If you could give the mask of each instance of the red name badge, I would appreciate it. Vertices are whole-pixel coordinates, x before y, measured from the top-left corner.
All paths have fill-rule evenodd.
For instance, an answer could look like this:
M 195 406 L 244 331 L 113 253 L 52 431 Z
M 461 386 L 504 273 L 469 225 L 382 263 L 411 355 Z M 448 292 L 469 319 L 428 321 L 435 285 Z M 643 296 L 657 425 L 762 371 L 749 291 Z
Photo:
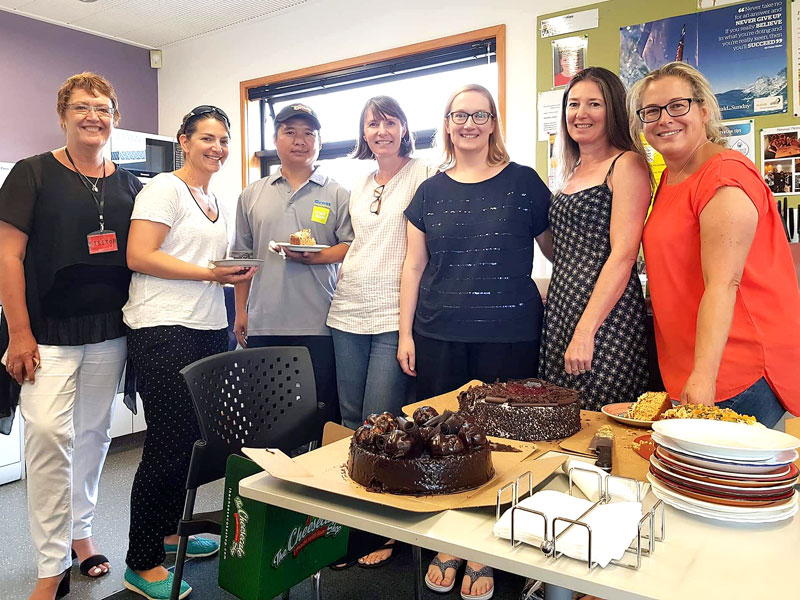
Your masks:
M 87 235 L 88 248 L 89 254 L 95 254 L 118 251 L 118 248 L 116 235 L 115 231 L 105 230 L 93 232 Z

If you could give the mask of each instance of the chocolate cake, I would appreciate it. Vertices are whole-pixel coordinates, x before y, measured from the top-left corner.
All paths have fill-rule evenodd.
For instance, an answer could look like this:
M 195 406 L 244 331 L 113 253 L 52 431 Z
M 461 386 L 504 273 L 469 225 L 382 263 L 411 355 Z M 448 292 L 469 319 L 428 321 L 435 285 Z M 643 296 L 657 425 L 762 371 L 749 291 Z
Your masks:
M 347 466 L 349 477 L 373 491 L 413 495 L 448 494 L 479 487 L 491 479 L 494 474 L 489 443 L 483 430 L 457 413 L 446 411 L 440 416 L 433 407 L 422 407 L 415 411 L 412 419 L 397 417 L 387 412 L 371 415 L 352 437 Z
M 525 441 L 551 440 L 566 438 L 578 432 L 581 428 L 579 392 L 560 387 L 538 379 L 526 379 L 471 387 L 459 394 L 459 408 L 462 413 L 484 429 L 487 435 Z

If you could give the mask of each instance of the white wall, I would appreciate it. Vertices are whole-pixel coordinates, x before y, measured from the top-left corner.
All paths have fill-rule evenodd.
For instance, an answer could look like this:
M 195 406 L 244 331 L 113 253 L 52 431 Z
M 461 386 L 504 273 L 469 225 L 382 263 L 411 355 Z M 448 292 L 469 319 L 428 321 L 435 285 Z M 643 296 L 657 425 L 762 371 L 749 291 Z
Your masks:
M 508 147 L 514 161 L 533 166 L 535 162 L 536 115 L 535 110 L 536 86 L 534 73 L 536 54 L 536 19 L 538 15 L 588 4 L 587 0 L 503 0 L 496 2 L 481 0 L 403 0 L 402 4 L 359 0 L 317 0 L 273 18 L 241 25 L 164 49 L 164 65 L 159 74 L 159 119 L 161 134 L 174 135 L 183 115 L 196 105 L 209 103 L 220 106 L 230 115 L 234 125 L 234 135 L 239 136 L 239 85 L 241 81 L 352 57 L 500 24 L 507 25 L 506 36 L 506 126 Z M 220 197 L 232 203 L 241 188 L 240 140 L 234 139 L 228 164 L 214 180 L 214 189 Z

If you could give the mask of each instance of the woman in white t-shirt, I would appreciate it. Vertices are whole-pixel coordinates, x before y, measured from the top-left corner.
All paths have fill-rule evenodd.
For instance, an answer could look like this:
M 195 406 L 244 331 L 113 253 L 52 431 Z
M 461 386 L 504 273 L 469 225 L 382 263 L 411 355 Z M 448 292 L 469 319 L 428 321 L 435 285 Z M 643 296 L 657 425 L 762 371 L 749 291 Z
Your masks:
M 199 106 L 185 116 L 177 136 L 185 157 L 185 165 L 173 173 L 158 174 L 138 195 L 132 213 L 127 253 L 128 265 L 133 272 L 127 304 L 123 308 L 124 323 L 130 328 L 128 349 L 143 402 L 147 426 L 143 456 L 135 476 L 131 497 L 131 518 L 124 584 L 128 589 L 150 598 L 169 598 L 173 575 L 162 566 L 166 552 L 177 551 L 176 531 L 184 499 L 184 490 L 193 443 L 201 437 L 191 398 L 179 372 L 182 368 L 202 358 L 227 350 L 227 321 L 222 284 L 240 282 L 251 278 L 255 270 L 226 267 L 209 268 L 209 261 L 224 257 L 229 243 L 226 219 L 209 187 L 212 176 L 222 167 L 229 154 L 230 122 L 225 112 L 213 106 Z M 215 541 L 191 537 L 186 556 L 209 556 L 219 549 Z M 191 591 L 187 583 L 181 582 L 181 599 Z

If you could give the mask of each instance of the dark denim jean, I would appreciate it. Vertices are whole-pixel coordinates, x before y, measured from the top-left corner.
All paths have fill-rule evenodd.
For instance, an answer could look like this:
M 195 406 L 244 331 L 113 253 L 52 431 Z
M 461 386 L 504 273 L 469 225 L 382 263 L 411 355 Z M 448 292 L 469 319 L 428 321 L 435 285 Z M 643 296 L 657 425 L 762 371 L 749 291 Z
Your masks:
M 762 377 L 751 386 L 732 398 L 716 404 L 718 408 L 729 408 L 740 414 L 753 416 L 761 423 L 769 428 L 773 428 L 784 414 L 785 410 L 764 377 Z

